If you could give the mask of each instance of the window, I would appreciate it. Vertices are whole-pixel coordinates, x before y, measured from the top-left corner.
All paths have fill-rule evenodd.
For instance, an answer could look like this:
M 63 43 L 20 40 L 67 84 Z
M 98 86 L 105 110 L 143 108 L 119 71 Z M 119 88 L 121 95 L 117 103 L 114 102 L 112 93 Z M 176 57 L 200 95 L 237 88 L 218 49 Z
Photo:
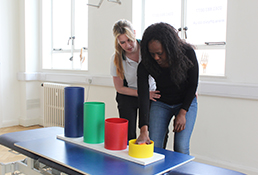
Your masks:
M 227 4 L 227 0 L 180 0 L 141 0 L 143 1 L 135 0 L 133 2 L 133 23 L 136 29 L 137 37 L 140 38 L 145 29 L 151 24 L 158 22 L 166 22 L 178 29 L 181 38 L 194 45 L 197 57 L 200 66 L 200 75 L 206 75 L 225 76 L 225 61 L 226 39 L 226 24 Z
M 80 70 L 88 70 L 88 50 L 87 52 L 88 44 L 88 8 L 87 4 L 88 0 L 43 0 L 42 3 L 42 68 L 45 69 Z

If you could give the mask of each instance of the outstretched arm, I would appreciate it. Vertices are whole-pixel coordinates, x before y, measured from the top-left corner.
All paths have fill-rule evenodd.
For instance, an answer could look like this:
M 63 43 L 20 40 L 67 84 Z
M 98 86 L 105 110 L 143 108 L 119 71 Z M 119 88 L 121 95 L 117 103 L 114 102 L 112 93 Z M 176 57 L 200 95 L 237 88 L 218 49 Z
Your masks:
M 113 76 L 113 80 L 116 91 L 121 94 L 133 96 L 138 96 L 137 90 L 136 89 L 128 88 L 130 87 L 125 87 L 123 84 L 123 80 L 122 80 L 118 77 Z M 159 93 L 161 92 L 157 91 L 150 91 L 149 94 L 150 100 L 156 101 L 156 99 L 160 98 L 160 94 Z
M 149 144 L 151 143 L 149 136 L 148 130 L 148 126 L 147 125 L 143 125 L 145 126 L 142 126 L 140 130 L 140 134 L 136 141 L 136 144 L 140 144 L 144 143 Z
M 121 94 L 133 96 L 138 96 L 137 90 L 135 89 L 134 89 L 124 86 L 123 81 L 124 80 L 122 80 L 118 77 L 113 76 L 113 80 L 116 91 Z

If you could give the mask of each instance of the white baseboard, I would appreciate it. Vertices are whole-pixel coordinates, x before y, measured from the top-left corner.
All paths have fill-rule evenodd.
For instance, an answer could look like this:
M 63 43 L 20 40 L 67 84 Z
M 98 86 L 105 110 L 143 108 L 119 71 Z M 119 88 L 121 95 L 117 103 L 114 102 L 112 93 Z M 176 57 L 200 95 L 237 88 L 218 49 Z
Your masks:
M 193 154 L 191 155 L 195 157 L 194 161 L 207 164 L 224 168 L 232 170 L 237 171 L 250 175 L 257 175 L 258 173 L 258 168 L 256 167 L 250 167 L 242 165 L 224 161 L 218 160 L 211 158 L 203 156 Z
M 40 117 L 39 120 L 39 125 L 43 126 L 44 125 L 44 121 L 43 117 Z
M 0 127 L 4 127 L 2 128 L 7 127 L 19 125 L 19 123 L 18 119 L 16 120 L 14 120 L 2 121 L 2 126 Z
M 19 124 L 26 127 L 36 125 L 40 125 L 40 119 L 39 118 L 27 119 L 20 118 L 19 120 Z
M 26 127 L 36 125 L 42 125 L 43 127 L 43 119 L 38 118 L 32 119 L 25 119 L 19 118 L 21 119 L 14 120 L 2 121 L 2 125 L 1 126 L 2 128 L 7 127 L 15 126 L 17 125 L 21 125 Z

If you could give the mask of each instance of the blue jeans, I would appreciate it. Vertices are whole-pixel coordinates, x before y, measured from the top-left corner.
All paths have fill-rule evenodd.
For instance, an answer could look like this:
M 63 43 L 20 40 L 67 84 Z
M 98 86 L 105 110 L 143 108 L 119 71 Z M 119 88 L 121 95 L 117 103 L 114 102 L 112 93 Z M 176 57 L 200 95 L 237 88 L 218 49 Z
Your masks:
M 150 139 L 154 141 L 154 146 L 156 147 L 163 148 L 164 144 L 164 140 L 168 131 L 169 124 L 172 118 L 178 114 L 180 109 L 181 109 L 181 104 L 175 105 L 168 105 L 162 102 L 156 101 L 155 103 L 154 100 L 151 104 L 150 112 L 149 127 L 149 133 Z M 186 117 L 186 123 L 185 128 L 183 131 L 174 133 L 174 151 L 186 154 L 189 154 L 189 147 L 190 139 L 194 126 L 196 118 L 197 112 L 197 100 L 198 99 L 194 98 L 185 117 Z

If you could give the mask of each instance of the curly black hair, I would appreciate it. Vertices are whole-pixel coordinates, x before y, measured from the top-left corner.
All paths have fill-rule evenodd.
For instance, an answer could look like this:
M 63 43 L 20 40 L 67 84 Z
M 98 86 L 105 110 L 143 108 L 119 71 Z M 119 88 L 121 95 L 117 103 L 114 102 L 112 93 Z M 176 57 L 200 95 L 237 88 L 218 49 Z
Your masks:
M 144 32 L 141 43 L 141 49 L 142 61 L 145 67 L 150 73 L 151 75 L 155 77 L 159 76 L 160 72 L 161 72 L 161 68 L 150 54 L 148 47 L 148 43 L 153 40 L 156 40 L 160 42 L 166 53 L 170 70 L 171 80 L 174 81 L 179 87 L 179 84 L 187 79 L 187 70 L 191 68 L 194 64 L 188 58 L 185 54 L 185 49 L 192 47 L 191 45 L 187 43 L 179 37 L 176 29 L 171 25 L 166 23 L 160 22 L 161 23 L 156 23 L 149 26 Z

